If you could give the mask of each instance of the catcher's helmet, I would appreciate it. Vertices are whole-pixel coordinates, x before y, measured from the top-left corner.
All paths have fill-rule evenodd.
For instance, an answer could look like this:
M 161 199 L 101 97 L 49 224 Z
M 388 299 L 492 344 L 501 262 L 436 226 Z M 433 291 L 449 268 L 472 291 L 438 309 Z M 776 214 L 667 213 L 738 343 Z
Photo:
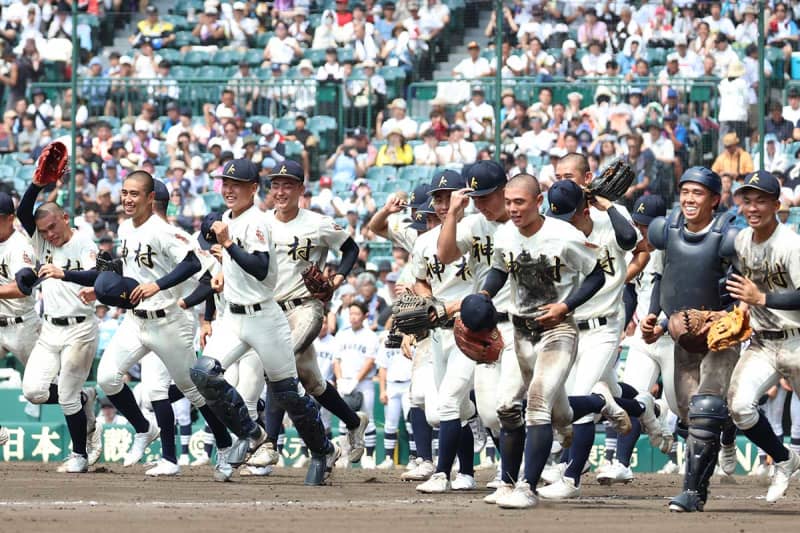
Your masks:
M 679 181 L 679 186 L 687 182 L 699 183 L 707 188 L 713 193 L 718 195 L 721 194 L 721 179 L 719 175 L 713 171 L 704 167 L 696 166 L 688 169 L 684 172 Z

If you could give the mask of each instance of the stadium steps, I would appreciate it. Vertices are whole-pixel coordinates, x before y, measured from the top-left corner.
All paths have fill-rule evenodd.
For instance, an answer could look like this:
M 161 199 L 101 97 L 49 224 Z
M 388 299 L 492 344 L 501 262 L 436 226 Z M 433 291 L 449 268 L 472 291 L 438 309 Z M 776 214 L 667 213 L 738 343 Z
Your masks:
M 433 80 L 452 77 L 452 69 L 463 59 L 468 57 L 467 44 L 472 41 L 476 41 L 483 49 L 488 41 L 483 32 L 491 17 L 491 11 L 487 9 L 482 9 L 479 13 L 479 19 L 477 27 L 472 27 L 468 22 L 466 25 L 463 42 L 459 45 L 453 46 L 450 50 L 449 58 L 447 62 L 438 63 L 436 69 L 433 74 Z

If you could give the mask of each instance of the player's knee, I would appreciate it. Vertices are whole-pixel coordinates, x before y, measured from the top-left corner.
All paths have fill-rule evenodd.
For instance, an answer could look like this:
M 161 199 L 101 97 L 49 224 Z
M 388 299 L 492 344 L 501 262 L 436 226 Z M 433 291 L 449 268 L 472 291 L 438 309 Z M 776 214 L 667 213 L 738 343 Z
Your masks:
M 299 379 L 308 394 L 315 397 L 322 395 L 325 391 L 327 387 L 327 382 L 321 379 L 318 373 L 302 368 L 299 365 L 297 369 Z
M 70 394 L 68 395 L 59 391 L 59 396 L 58 401 L 64 415 L 69 416 L 79 412 L 82 408 L 80 394 Z
M 695 395 L 690 399 L 689 409 L 690 433 L 696 430 L 703 433 L 718 434 L 722 429 L 725 422 L 729 415 L 728 406 L 726 401 L 722 397 L 714 395 Z
M 497 409 L 497 417 L 502 428 L 509 431 L 516 429 L 524 425 L 524 423 L 521 406 L 504 406 Z
M 103 364 L 102 359 L 97 373 L 97 382 L 105 394 L 108 395 L 118 394 L 122 389 L 124 385 L 123 377 L 125 373 L 114 364 Z
M 734 392 L 730 397 L 729 402 L 731 418 L 736 426 L 742 430 L 747 430 L 755 426 L 758 421 L 759 413 L 755 402 L 745 394 Z
M 224 373 L 219 361 L 210 357 L 202 356 L 195 363 L 190 370 L 190 377 L 191 383 L 189 387 L 198 395 L 210 400 L 219 398 L 224 391 Z M 196 396 L 194 398 L 181 389 L 189 400 L 194 403 L 198 400 Z M 180 389 L 180 384 L 176 383 Z
M 48 401 L 49 395 L 49 383 L 47 387 L 43 387 L 38 383 L 32 383 L 23 379 L 22 390 L 23 390 L 23 394 L 26 400 L 34 404 L 42 404 Z

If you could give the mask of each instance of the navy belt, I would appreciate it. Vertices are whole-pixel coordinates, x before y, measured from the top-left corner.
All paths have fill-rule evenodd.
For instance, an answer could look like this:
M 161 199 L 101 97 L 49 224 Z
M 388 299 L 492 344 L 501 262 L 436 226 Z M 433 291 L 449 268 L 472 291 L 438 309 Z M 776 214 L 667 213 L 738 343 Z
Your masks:
M 151 319 L 162 318 L 166 317 L 166 311 L 162 309 L 161 310 L 151 311 L 137 310 L 133 310 L 133 314 L 138 318 L 147 319 Z
M 24 321 L 22 317 L 0 317 L 0 327 L 6 327 L 10 325 L 19 324 Z
M 593 329 L 604 326 L 608 323 L 608 319 L 605 317 L 601 317 L 582 321 L 578 321 L 577 324 L 579 330 L 583 331 Z
M 251 305 L 243 305 L 231 303 L 229 306 L 230 313 L 242 315 L 260 311 L 262 308 L 261 304 L 259 303 Z
M 767 330 L 765 331 L 758 331 L 757 336 L 763 339 L 768 340 L 783 340 L 787 339 L 791 337 L 800 336 L 800 329 L 796 328 L 786 330 L 772 331 Z
M 506 312 L 499 312 L 495 315 L 497 323 L 501 323 L 508 322 L 509 320 L 509 314 Z
M 87 318 L 86 316 L 68 317 L 52 317 L 45 315 L 45 319 L 52 324 L 58 326 L 66 326 L 78 324 L 84 322 Z
M 286 300 L 278 303 L 279 307 L 285 312 L 298 307 L 308 302 L 311 298 L 295 298 L 297 299 Z
M 544 332 L 545 328 L 533 317 L 525 317 L 514 315 L 512 315 L 511 320 L 514 327 L 516 328 L 525 330 L 531 333 L 538 334 Z

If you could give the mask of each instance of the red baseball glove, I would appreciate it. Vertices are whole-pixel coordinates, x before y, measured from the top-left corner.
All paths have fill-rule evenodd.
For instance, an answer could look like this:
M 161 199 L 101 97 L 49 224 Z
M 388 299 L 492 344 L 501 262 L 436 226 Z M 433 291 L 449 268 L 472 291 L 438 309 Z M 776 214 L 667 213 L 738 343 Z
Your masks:
M 332 297 L 334 289 L 330 279 L 313 263 L 301 274 L 305 285 L 312 297 L 320 300 L 327 303 Z
M 456 344 L 461 351 L 468 357 L 479 363 L 484 363 L 488 364 L 496 362 L 499 358 L 504 346 L 502 337 L 497 327 L 481 331 L 473 331 L 467 328 L 459 317 L 455 320 L 454 329 L 454 335 Z
M 36 167 L 32 179 L 35 184 L 43 186 L 54 183 L 60 179 L 64 173 L 69 159 L 67 148 L 63 142 L 55 141 L 49 144 L 42 150 L 41 154 L 36 163 Z

